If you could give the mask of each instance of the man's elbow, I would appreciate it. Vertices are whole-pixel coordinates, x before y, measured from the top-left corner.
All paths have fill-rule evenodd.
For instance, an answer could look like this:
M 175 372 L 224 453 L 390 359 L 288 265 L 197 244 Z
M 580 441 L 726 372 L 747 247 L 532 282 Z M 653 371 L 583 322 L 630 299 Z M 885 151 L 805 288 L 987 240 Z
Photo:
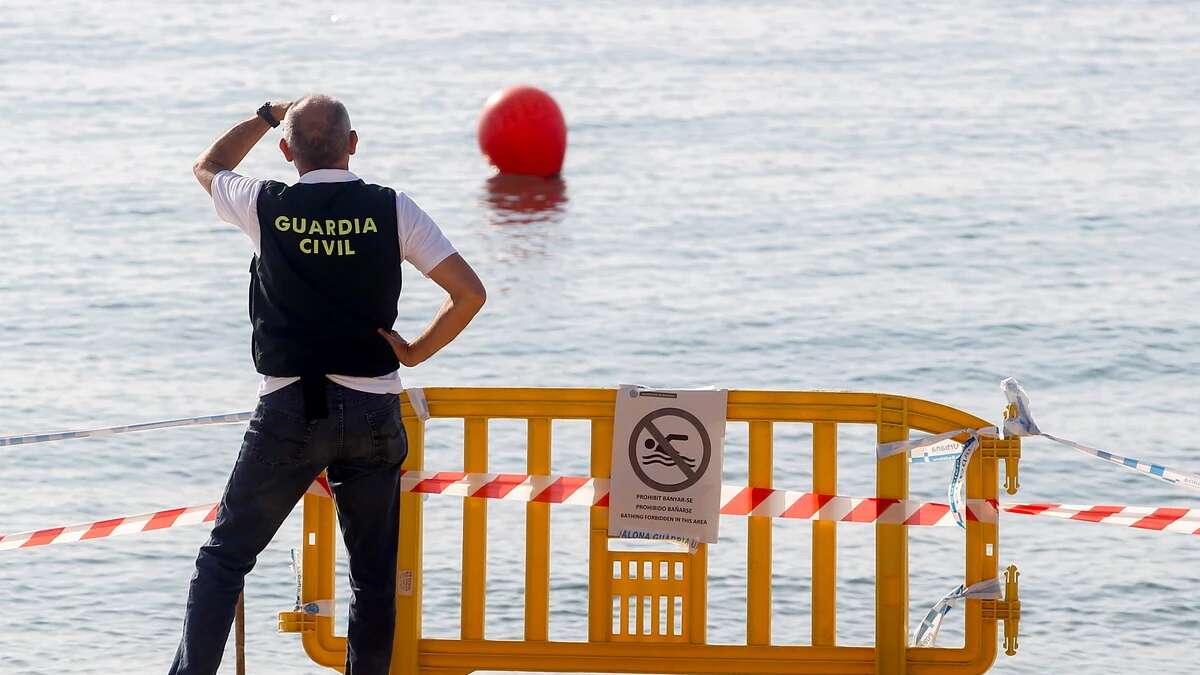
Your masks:
M 478 312 L 484 305 L 487 299 L 487 294 L 486 290 L 482 284 L 474 284 L 466 289 L 461 293 L 460 297 L 455 299 L 455 303 L 460 303 L 472 309 L 474 313 Z
M 198 180 L 205 176 L 210 176 L 216 173 L 217 169 L 206 155 L 201 155 L 194 160 L 192 167 L 193 173 Z
M 211 184 L 215 175 L 219 170 L 203 155 L 193 162 L 193 174 L 196 179 L 205 190 L 211 193 Z

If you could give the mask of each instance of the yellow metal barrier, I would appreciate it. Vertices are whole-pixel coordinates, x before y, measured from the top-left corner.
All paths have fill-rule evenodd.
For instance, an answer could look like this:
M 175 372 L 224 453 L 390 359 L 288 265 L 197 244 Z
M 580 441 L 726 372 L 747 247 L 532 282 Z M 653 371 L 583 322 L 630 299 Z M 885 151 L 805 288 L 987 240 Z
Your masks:
M 403 496 L 397 584 L 398 592 L 392 674 L 463 675 L 479 670 L 553 672 L 697 673 L 862 673 L 931 675 L 986 672 L 995 659 L 998 621 L 1005 621 L 1005 648 L 1014 654 L 1019 613 L 1015 568 L 1008 568 L 1005 599 L 965 601 L 965 645 L 961 648 L 909 648 L 907 526 L 876 523 L 876 637 L 874 647 L 836 644 L 836 522 L 812 522 L 812 645 L 772 645 L 772 524 L 770 518 L 751 516 L 747 532 L 746 645 L 707 644 L 706 635 L 708 556 L 704 544 L 694 553 L 610 551 L 606 508 L 593 507 L 590 518 L 588 628 L 587 642 L 552 641 L 548 633 L 550 590 L 549 504 L 529 503 L 526 507 L 524 640 L 489 640 L 484 636 L 487 523 L 487 502 L 480 498 L 464 498 L 460 639 L 422 638 L 422 495 Z M 956 429 L 988 426 L 984 420 L 940 404 L 912 398 L 869 393 L 826 392 L 729 391 L 727 422 L 749 424 L 749 482 L 753 487 L 772 487 L 773 422 L 811 423 L 813 427 L 813 492 L 837 494 L 837 425 L 874 425 L 879 443 L 907 438 L 911 430 L 936 434 Z M 550 474 L 552 420 L 591 420 L 591 476 L 610 477 L 615 389 L 437 388 L 425 390 L 431 417 L 464 419 L 464 471 L 487 472 L 489 419 L 527 419 L 529 474 Z M 331 499 L 304 497 L 303 603 L 333 599 L 336 525 Z M 984 439 L 967 470 L 968 499 L 997 499 L 999 459 L 1006 461 L 1009 493 L 1015 492 L 1020 439 Z M 318 664 L 340 669 L 345 659 L 345 639 L 334 634 L 331 617 L 282 611 L 280 630 L 301 633 L 305 652 Z M 998 525 L 973 521 L 967 523 L 964 580 L 969 584 L 997 576 Z M 877 461 L 877 497 L 907 499 L 909 461 L 901 454 Z M 410 446 L 406 469 L 423 470 L 424 426 L 405 399 L 401 403 Z

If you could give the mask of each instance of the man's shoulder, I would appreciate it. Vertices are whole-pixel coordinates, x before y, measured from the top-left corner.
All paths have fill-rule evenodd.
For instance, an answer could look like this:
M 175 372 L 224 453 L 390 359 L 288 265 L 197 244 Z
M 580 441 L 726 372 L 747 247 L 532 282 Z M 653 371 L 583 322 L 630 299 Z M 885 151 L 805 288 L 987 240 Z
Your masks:
M 402 193 L 389 186 L 363 181 L 363 187 L 372 191 L 375 192 L 393 197 Z
M 253 179 L 259 183 L 261 192 L 275 196 L 279 196 L 284 192 L 292 187 L 291 185 L 278 181 L 267 179 Z

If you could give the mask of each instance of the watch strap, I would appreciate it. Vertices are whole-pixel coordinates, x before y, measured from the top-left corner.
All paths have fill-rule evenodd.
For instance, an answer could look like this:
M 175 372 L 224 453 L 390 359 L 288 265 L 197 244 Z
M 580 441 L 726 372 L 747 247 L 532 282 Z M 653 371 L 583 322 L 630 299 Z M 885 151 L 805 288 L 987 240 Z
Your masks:
M 270 101 L 267 101 L 261 106 L 257 110 L 256 114 L 273 128 L 279 127 L 280 121 L 276 119 L 272 113 L 272 105 Z

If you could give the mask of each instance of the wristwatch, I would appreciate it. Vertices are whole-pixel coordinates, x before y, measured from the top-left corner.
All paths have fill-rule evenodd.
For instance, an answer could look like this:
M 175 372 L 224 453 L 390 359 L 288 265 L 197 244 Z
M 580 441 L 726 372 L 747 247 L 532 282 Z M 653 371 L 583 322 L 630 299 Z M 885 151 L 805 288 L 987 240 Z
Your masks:
M 269 100 L 259 107 L 256 114 L 273 128 L 279 127 L 280 121 L 276 119 L 272 113 L 272 105 Z

